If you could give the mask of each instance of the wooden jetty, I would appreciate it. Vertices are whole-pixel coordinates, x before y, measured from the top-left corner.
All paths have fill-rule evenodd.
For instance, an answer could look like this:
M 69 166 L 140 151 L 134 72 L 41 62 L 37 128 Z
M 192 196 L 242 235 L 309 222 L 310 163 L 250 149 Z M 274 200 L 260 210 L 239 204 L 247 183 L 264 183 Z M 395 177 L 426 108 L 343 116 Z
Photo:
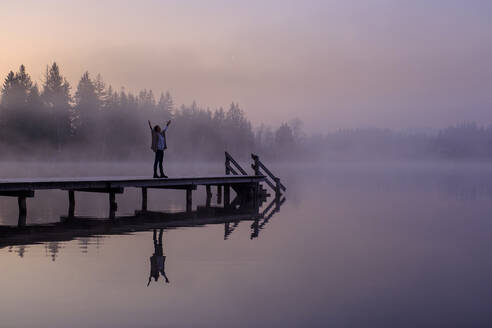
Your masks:
M 259 202 L 261 198 L 267 196 L 267 192 L 261 184 L 264 183 L 271 188 L 275 194 L 276 203 L 280 203 L 282 192 L 286 190 L 280 179 L 274 176 L 259 159 L 257 155 L 252 155 L 254 162 L 252 166 L 255 174 L 249 175 L 226 151 L 225 156 L 225 176 L 190 177 L 180 177 L 161 179 L 154 179 L 147 177 L 115 177 L 51 178 L 19 179 L 0 179 L 0 196 L 14 197 L 18 199 L 19 216 L 18 227 L 26 227 L 27 207 L 26 199 L 34 197 L 36 190 L 65 190 L 68 194 L 68 218 L 75 217 L 75 192 L 84 192 L 105 193 L 109 195 L 109 219 L 115 219 L 117 208 L 116 195 L 124 192 L 125 188 L 141 188 L 142 200 L 141 212 L 147 212 L 147 189 L 174 189 L 186 191 L 186 209 L 187 213 L 192 213 L 192 193 L 199 186 L 205 186 L 207 197 L 207 206 L 210 206 L 212 196 L 211 187 L 217 188 L 217 203 L 221 204 L 223 198 L 224 208 L 236 207 L 246 202 L 252 203 L 254 207 L 259 208 Z M 231 202 L 231 189 L 236 193 L 235 199 Z

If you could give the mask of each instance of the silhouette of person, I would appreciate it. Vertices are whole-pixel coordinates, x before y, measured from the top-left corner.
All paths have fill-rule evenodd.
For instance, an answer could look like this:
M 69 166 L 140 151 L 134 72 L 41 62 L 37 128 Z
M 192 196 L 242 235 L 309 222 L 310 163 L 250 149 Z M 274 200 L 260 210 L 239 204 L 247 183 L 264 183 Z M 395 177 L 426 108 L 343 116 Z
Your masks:
M 154 168 L 153 178 L 167 178 L 163 171 L 163 162 L 164 150 L 167 149 L 166 138 L 165 133 L 171 123 L 171 120 L 168 121 L 165 127 L 161 131 L 161 127 L 158 125 L 152 127 L 150 120 L 148 122 L 151 132 L 152 138 L 151 149 L 155 152 L 155 156 L 153 170 Z M 160 176 L 157 175 L 157 166 L 159 166 Z
M 163 255 L 163 248 L 162 241 L 163 229 L 159 229 L 159 235 L 158 239 L 156 238 L 157 232 L 156 228 L 153 231 L 154 250 L 154 254 L 150 258 L 150 272 L 148 280 L 147 286 L 149 286 L 152 278 L 157 282 L 161 274 L 164 278 L 166 283 L 169 283 L 169 280 L 165 272 L 165 262 L 166 256 Z

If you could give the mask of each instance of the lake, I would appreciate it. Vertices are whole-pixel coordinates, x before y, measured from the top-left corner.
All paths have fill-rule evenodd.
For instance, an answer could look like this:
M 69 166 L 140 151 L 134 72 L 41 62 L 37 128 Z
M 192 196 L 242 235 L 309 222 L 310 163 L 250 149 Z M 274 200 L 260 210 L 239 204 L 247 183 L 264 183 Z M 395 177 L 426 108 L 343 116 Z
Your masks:
M 492 320 L 489 307 L 492 302 L 492 258 L 487 251 L 492 248 L 492 165 L 463 163 L 330 163 L 321 165 L 269 165 L 287 186 L 286 201 L 252 239 L 252 221 L 241 221 L 225 239 L 225 224 L 212 224 L 171 229 L 160 229 L 119 234 L 100 234 L 59 242 L 53 241 L 30 245 L 7 246 L 0 249 L 0 327 L 371 327 L 491 327 Z M 148 167 L 142 164 L 83 163 L 79 164 L 2 163 L 0 167 L 3 177 L 53 176 L 140 175 L 148 173 Z M 68 203 L 66 191 L 39 191 L 34 199 L 28 199 L 28 223 L 57 222 L 67 211 Z M 149 209 L 174 212 L 185 209 L 185 192 L 152 190 L 149 194 Z M 77 215 L 103 217 L 107 212 L 107 195 L 77 193 Z M 167 172 L 169 176 L 223 173 L 222 164 L 172 165 Z M 118 215 L 131 215 L 140 205 L 140 191 L 130 189 L 118 197 Z M 17 221 L 17 203 L 15 198 L 2 197 L 0 201 L 0 224 L 13 226 Z M 149 281 L 153 261 L 164 258 L 165 276 L 161 274 Z M 194 206 L 205 203 L 205 191 L 199 188 L 194 199 Z

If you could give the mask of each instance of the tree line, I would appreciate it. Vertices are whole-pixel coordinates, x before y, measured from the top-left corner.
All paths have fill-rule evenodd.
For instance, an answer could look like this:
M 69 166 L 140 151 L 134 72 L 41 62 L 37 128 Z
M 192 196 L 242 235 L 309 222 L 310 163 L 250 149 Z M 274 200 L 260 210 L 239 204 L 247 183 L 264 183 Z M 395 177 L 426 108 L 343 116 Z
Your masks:
M 142 90 L 135 94 L 124 89 L 114 90 L 111 85 L 107 86 L 99 74 L 94 77 L 85 71 L 74 89 L 63 75 L 58 65 L 54 63 L 47 67 L 41 86 L 33 81 L 22 64 L 17 72 L 8 72 L 1 89 L 0 112 L 0 160 L 10 156 L 40 159 L 59 158 L 81 160 L 129 159 L 136 160 L 149 156 L 150 141 L 147 120 L 151 120 L 154 124 L 163 124 L 170 119 L 174 121 L 167 136 L 169 148 L 166 154 L 178 160 L 191 158 L 206 160 L 222 159 L 225 149 L 239 158 L 248 156 L 252 151 L 267 159 L 297 160 L 326 159 L 330 160 L 397 159 L 492 159 L 492 126 L 485 127 L 472 123 L 465 123 L 443 129 L 431 134 L 398 132 L 388 129 L 346 129 L 315 135 L 305 135 L 302 130 L 302 122 L 297 119 L 274 128 L 263 125 L 254 128 L 242 109 L 234 102 L 226 109 L 221 108 L 213 109 L 199 107 L 195 101 L 188 105 L 176 105 L 170 92 L 162 92 L 156 96 L 152 90 Z
M 137 158 L 149 150 L 149 133 L 146 122 L 149 118 L 154 124 L 164 124 L 169 118 L 173 120 L 172 131 L 168 135 L 169 153 L 178 158 L 192 158 L 213 159 L 222 158 L 224 150 L 235 151 L 246 154 L 258 150 L 265 151 L 270 155 L 276 146 L 283 148 L 294 145 L 293 132 L 289 125 L 284 124 L 278 129 L 264 133 L 265 129 L 258 135 L 238 104 L 233 102 L 227 109 L 219 108 L 213 110 L 199 107 L 195 101 L 189 105 L 177 106 L 169 92 L 162 92 L 157 96 L 150 90 L 145 89 L 135 94 L 124 89 L 114 90 L 111 85 L 107 86 L 99 73 L 94 78 L 86 71 L 82 76 L 74 89 L 62 74 L 56 62 L 47 67 L 41 87 L 33 81 L 23 64 L 15 74 L 12 70 L 5 77 L 1 92 L 0 111 L 0 147 L 4 154 L 11 153 L 28 157 L 53 156 L 60 154 L 77 159 Z
M 305 140 L 305 149 L 313 156 L 334 160 L 455 160 L 492 160 L 492 126 L 481 126 L 473 122 L 459 124 L 427 133 L 408 133 L 396 131 L 389 129 L 371 128 L 349 129 L 342 129 L 322 135 L 313 136 Z M 315 153 L 323 155 L 316 156 Z

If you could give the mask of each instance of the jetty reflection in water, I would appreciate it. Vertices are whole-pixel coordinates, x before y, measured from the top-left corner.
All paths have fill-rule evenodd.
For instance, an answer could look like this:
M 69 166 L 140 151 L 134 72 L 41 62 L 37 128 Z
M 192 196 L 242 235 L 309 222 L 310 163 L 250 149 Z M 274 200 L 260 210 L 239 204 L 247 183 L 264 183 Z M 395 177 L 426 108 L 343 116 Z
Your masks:
M 56 223 L 31 225 L 23 227 L 5 226 L 0 226 L 0 249 L 8 246 L 9 252 L 15 251 L 20 257 L 26 256 L 28 245 L 44 243 L 46 252 L 54 261 L 62 248 L 61 243 L 76 239 L 80 241 L 80 250 L 86 254 L 92 239 L 99 249 L 103 244 L 102 240 L 105 236 L 114 235 L 124 235 L 144 231 L 153 231 L 154 254 L 150 257 L 151 267 L 149 281 L 154 278 L 156 282 L 161 274 L 168 283 L 168 279 L 164 271 L 165 260 L 162 237 L 165 230 L 186 227 L 198 227 L 208 225 L 224 225 L 224 240 L 228 239 L 241 221 L 250 221 L 250 239 L 256 239 L 276 212 L 280 212 L 280 207 L 285 201 L 285 197 L 272 199 L 264 208 L 262 204 L 266 202 L 266 197 L 254 202 L 237 202 L 239 206 L 226 207 L 198 206 L 196 211 L 172 212 L 137 211 L 134 216 L 119 217 L 111 220 L 97 218 L 77 217 L 62 217 L 61 221 Z

